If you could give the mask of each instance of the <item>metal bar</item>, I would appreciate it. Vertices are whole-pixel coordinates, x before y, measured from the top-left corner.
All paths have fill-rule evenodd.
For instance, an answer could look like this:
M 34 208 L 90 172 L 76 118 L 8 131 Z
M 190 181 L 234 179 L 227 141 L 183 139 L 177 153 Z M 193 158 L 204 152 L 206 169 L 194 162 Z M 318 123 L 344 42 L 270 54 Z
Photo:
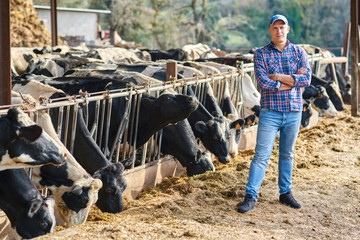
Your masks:
M 107 120 L 105 126 L 105 136 L 104 148 L 104 153 L 105 157 L 107 155 L 108 147 L 109 134 L 110 124 L 111 117 L 112 105 L 112 98 L 109 98 L 108 103 L 107 114 L 106 118 Z
M 58 38 L 57 21 L 57 0 L 51 0 L 51 27 L 52 45 L 53 47 L 58 45 Z
M 134 151 L 133 152 L 133 165 L 131 166 L 134 166 L 136 157 L 136 145 L 137 137 L 138 125 L 138 121 L 140 108 L 142 96 L 142 94 L 139 94 L 137 100 L 138 100 L 136 105 L 137 107 L 135 122 L 136 122 L 135 125 L 134 139 L 133 146 Z
M 0 105 L 11 105 L 11 66 L 10 33 L 10 0 L 1 0 L 0 3 L 0 62 Z
M 69 126 L 70 110 L 71 105 L 67 106 L 66 105 L 66 110 L 65 125 L 64 134 L 64 138 L 63 142 L 66 148 L 67 147 L 68 149 L 67 140 Z
M 63 106 L 58 108 L 59 110 L 58 115 L 58 119 L 57 134 L 59 137 L 60 140 L 62 135 L 62 130 L 63 114 L 64 108 Z
M 95 108 L 95 112 L 94 121 L 93 125 L 91 129 L 91 135 L 96 143 L 97 141 L 97 137 L 99 121 L 100 107 L 100 100 L 97 100 L 96 103 Z
M 69 149 L 72 154 L 74 150 L 74 148 L 75 137 L 77 124 L 78 107 L 79 107 L 77 103 L 76 105 L 74 105 L 73 113 L 72 124 L 72 129 Z
M 102 105 L 101 114 L 99 128 L 99 137 L 98 144 L 101 150 L 102 140 L 103 130 L 104 124 L 105 112 L 105 108 L 106 100 L 105 98 L 102 102 Z
M 125 128 L 126 124 L 128 123 L 130 111 L 131 101 L 131 97 L 130 95 L 130 100 L 126 103 L 124 115 L 120 123 L 118 130 L 116 134 L 116 137 L 112 147 L 110 151 L 109 160 L 111 161 L 113 153 L 114 153 L 116 146 L 120 146 L 119 144 L 123 135 Z

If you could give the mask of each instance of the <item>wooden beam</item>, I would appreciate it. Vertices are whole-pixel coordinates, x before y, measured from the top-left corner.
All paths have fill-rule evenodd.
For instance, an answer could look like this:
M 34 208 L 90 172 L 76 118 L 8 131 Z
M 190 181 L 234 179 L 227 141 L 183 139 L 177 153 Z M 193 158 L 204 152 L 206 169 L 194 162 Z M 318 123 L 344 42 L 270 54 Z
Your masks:
M 347 57 L 332 57 L 330 58 L 325 58 L 320 60 L 320 64 L 324 64 L 339 63 L 346 63 L 348 61 Z
M 358 14 L 359 5 L 358 0 L 351 0 L 351 8 L 350 6 L 351 14 L 351 54 L 350 52 L 351 58 L 351 75 L 352 79 L 351 86 L 351 115 L 354 116 L 358 116 L 359 114 L 358 108 L 359 104 L 358 88 L 359 80 L 359 70 L 358 66 L 359 58 L 359 41 L 358 18 L 359 12 Z
M 51 30 L 52 42 L 52 46 L 57 46 L 58 44 L 58 38 L 57 21 L 57 0 L 51 0 L 51 10 L 50 8 L 51 16 Z
M 175 62 L 169 61 L 171 62 L 167 62 L 166 67 L 166 81 L 172 81 L 177 79 L 177 63 Z
M 10 0 L 1 0 L 0 3 L 0 105 L 7 105 L 11 104 L 11 56 L 10 33 Z

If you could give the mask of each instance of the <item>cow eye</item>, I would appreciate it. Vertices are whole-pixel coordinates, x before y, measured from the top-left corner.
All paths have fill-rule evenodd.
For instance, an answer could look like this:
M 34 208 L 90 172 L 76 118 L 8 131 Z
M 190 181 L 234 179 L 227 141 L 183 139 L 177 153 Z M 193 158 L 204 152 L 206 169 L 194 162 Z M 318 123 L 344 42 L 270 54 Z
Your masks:
M 41 222 L 40 225 L 42 229 L 46 229 L 48 227 L 48 223 L 46 222 Z

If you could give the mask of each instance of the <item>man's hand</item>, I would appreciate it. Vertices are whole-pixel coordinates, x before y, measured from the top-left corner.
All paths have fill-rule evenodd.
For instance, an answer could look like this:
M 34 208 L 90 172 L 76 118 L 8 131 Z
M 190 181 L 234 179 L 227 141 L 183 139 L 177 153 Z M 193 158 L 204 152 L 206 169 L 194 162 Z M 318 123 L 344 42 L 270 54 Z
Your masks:
M 279 80 L 283 77 L 280 75 L 285 75 L 283 74 L 270 74 L 268 75 L 270 79 L 277 81 L 281 81 Z
M 298 69 L 298 70 L 296 74 L 304 75 L 307 74 L 308 70 L 305 68 L 302 68 Z
M 278 91 L 281 91 L 288 90 L 292 89 L 292 87 L 286 84 L 282 84 L 279 89 Z

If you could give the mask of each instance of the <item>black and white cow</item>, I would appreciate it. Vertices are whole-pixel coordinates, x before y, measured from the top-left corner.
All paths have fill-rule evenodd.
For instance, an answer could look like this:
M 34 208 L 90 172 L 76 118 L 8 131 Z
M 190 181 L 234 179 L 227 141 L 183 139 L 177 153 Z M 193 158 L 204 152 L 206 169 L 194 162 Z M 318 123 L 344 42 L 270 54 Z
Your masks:
M 341 111 L 345 110 L 344 102 L 343 102 L 341 93 L 340 92 L 339 88 L 335 81 L 328 81 L 320 78 L 314 75 L 312 75 L 311 84 L 315 86 L 323 86 L 326 90 L 328 96 L 335 107 L 337 111 Z
M 303 106 L 301 122 L 301 127 L 305 128 L 309 126 L 310 123 L 310 119 L 313 114 L 312 108 L 310 102 L 303 100 Z
M 101 179 L 103 186 L 99 191 L 96 205 L 100 210 L 104 212 L 117 213 L 123 211 L 123 203 L 122 194 L 127 185 L 126 181 L 123 175 L 124 167 L 121 163 L 112 163 L 106 158 L 92 137 L 85 123 L 83 116 L 83 110 L 79 108 L 77 120 L 76 133 L 74 145 L 75 146 L 73 154 L 75 158 L 86 171 L 91 174 L 93 178 Z M 58 125 L 55 121 L 57 114 L 53 120 L 54 125 Z
M 121 212 L 123 209 L 122 193 L 126 187 L 126 181 L 123 175 L 124 168 L 121 163 L 114 164 L 107 160 L 91 136 L 85 124 L 82 113 L 82 109 L 79 108 L 77 120 L 75 144 L 73 155 L 83 168 L 95 178 L 102 180 L 104 186 L 99 190 L 98 197 L 96 204 L 101 211 L 114 213 Z M 58 125 L 57 121 L 58 117 L 57 109 L 51 109 L 50 114 L 52 117 L 52 122 L 54 126 Z M 45 122 L 50 122 L 46 113 L 41 112 L 41 120 L 46 124 Z M 46 88 L 37 82 L 34 86 L 39 86 L 40 90 Z M 49 93 L 52 89 L 48 86 L 48 91 L 44 91 Z M 29 85 L 26 89 L 30 91 L 31 86 Z M 24 94 L 22 95 L 31 98 Z M 73 127 L 69 125 L 70 129 Z M 35 102 L 34 100 L 29 100 Z
M 170 59 L 174 60 L 181 61 L 187 60 L 188 56 L 188 53 L 187 53 L 181 49 L 170 49 L 165 51 L 161 50 L 154 50 L 144 49 L 140 51 L 145 51 L 149 53 L 151 56 L 151 61 L 164 60 Z
M 242 78 L 242 82 L 244 111 L 245 116 L 249 115 L 254 114 L 258 117 L 259 117 L 261 107 L 260 106 L 260 94 L 259 92 L 254 85 L 251 78 L 248 74 L 244 74 L 244 77 Z
M 161 152 L 165 154 L 169 154 L 173 156 L 180 162 L 182 166 L 186 168 L 187 176 L 191 176 L 201 174 L 207 171 L 215 171 L 215 168 L 211 160 L 211 155 L 206 151 L 202 153 L 197 143 L 193 132 L 187 118 L 178 122 L 177 124 L 168 126 L 163 129 L 162 139 Z
M 335 107 L 327 94 L 325 87 L 321 86 L 316 87 L 311 84 L 310 86 L 304 88 L 302 96 L 305 102 L 310 102 L 313 108 L 318 112 L 326 116 L 333 117 L 337 115 L 337 111 Z
M 67 155 L 65 163 L 58 167 L 50 165 L 46 165 L 39 168 L 33 168 L 33 182 L 38 186 L 50 189 L 55 198 L 56 205 L 59 212 L 65 223 L 68 227 L 73 225 L 80 224 L 85 222 L 91 207 L 98 200 L 98 192 L 102 185 L 101 180 L 92 178 L 79 164 L 65 147 L 59 139 L 57 134 L 55 131 L 49 115 L 43 111 L 38 111 L 37 123 L 53 140 L 60 152 Z M 40 96 L 42 93 L 36 93 L 36 87 L 40 86 L 45 89 L 47 86 L 43 86 L 39 83 L 33 83 L 33 85 L 24 86 L 18 85 L 17 89 L 25 94 L 33 93 Z M 51 89 L 46 92 L 50 95 Z
M 38 124 L 62 147 L 64 152 L 67 152 L 68 158 L 65 164 L 59 167 L 55 167 L 48 165 L 33 169 L 33 181 L 37 186 L 41 186 L 50 189 L 55 198 L 57 208 L 67 227 L 83 223 L 85 222 L 91 207 L 98 200 L 98 192 L 102 185 L 101 180 L 93 178 L 86 172 L 70 153 L 61 142 L 57 135 L 53 126 L 49 115 L 46 112 L 38 111 Z
M 9 170 L 0 171 L 0 207 L 5 213 L 9 219 L 12 227 L 21 238 L 28 239 L 32 238 L 53 232 L 56 222 L 54 212 L 54 204 L 55 202 L 53 198 L 43 198 L 31 181 L 24 169 L 13 169 Z
M 0 129 L 1 133 L 0 138 L 1 143 L 0 148 L 1 157 L 0 162 L 0 170 L 3 170 L 16 168 L 40 166 L 46 164 L 52 163 L 50 164 L 60 165 L 64 163 L 66 155 L 63 154 L 53 140 L 49 136 L 49 135 L 42 131 L 42 128 L 34 123 L 27 114 L 26 114 L 18 108 L 10 108 L 5 116 L 0 118 Z

